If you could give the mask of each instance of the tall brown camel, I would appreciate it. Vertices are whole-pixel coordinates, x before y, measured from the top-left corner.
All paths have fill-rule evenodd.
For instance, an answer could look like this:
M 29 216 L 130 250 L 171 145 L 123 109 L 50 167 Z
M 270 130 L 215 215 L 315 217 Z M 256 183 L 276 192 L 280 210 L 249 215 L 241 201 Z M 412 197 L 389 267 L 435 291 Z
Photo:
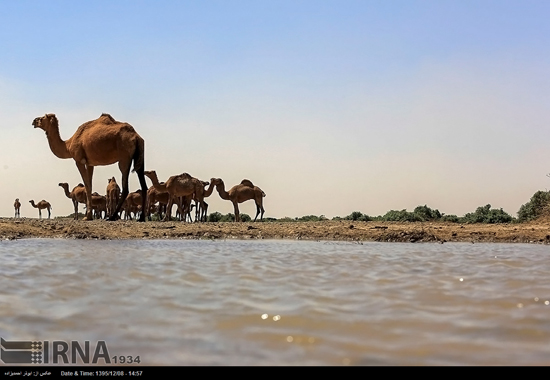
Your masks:
M 63 188 L 66 196 L 71 199 L 74 207 L 74 220 L 78 220 L 78 204 L 81 203 L 85 205 L 87 204 L 87 199 L 85 186 L 81 183 L 74 187 L 71 192 L 68 191 L 69 187 L 68 183 L 60 183 L 57 185 Z
M 178 197 L 191 196 L 195 193 L 201 192 L 204 188 L 201 182 L 187 173 L 183 173 L 179 175 L 172 176 L 163 184 L 159 183 L 157 175 L 155 171 L 145 171 L 144 175 L 150 178 L 154 188 L 161 192 L 167 192 L 169 195 L 169 201 L 168 201 L 166 214 L 164 220 L 171 220 L 171 211 L 172 205 L 176 202 Z M 182 211 L 181 215 L 185 215 Z
M 21 203 L 19 202 L 19 198 L 16 198 L 14 203 L 15 213 L 15 214 L 14 218 L 20 218 L 20 211 Z
M 48 202 L 44 200 L 41 201 L 36 204 L 35 205 L 34 200 L 31 200 L 29 201 L 34 208 L 38 208 L 39 214 L 39 218 L 41 218 L 41 210 L 43 209 L 47 209 L 48 213 L 48 219 L 50 219 L 51 213 L 50 211 L 52 208 L 49 202 Z
M 211 183 L 215 185 L 218 192 L 221 198 L 226 200 L 230 200 L 234 204 L 235 220 L 236 222 L 241 221 L 239 211 L 238 204 L 253 198 L 256 204 L 257 213 L 254 219 L 255 222 L 261 212 L 260 220 L 262 220 L 264 212 L 263 203 L 263 198 L 267 195 L 258 187 L 253 185 L 251 181 L 243 179 L 240 184 L 234 186 L 227 192 L 223 181 L 219 178 L 214 178 Z
M 72 137 L 65 141 L 60 138 L 58 120 L 54 114 L 48 114 L 34 119 L 33 124 L 34 128 L 39 128 L 45 131 L 52 153 L 61 159 L 73 158 L 84 182 L 87 196 L 87 210 L 85 220 L 92 220 L 92 182 L 94 167 L 99 166 L 111 165 L 117 162 L 122 175 L 122 193 L 115 210 L 110 216 L 109 220 L 118 220 L 118 214 L 129 192 L 128 187 L 128 179 L 132 161 L 144 194 L 141 206 L 145 209 L 147 186 L 144 175 L 144 140 L 134 129 L 130 124 L 116 121 L 111 115 L 103 113 L 98 119 L 86 122 L 80 126 Z M 139 221 L 145 221 L 145 215 L 143 214 Z
M 116 182 L 115 176 L 108 180 L 108 185 L 106 190 L 107 206 L 107 214 L 112 216 L 115 211 L 120 198 L 120 188 Z

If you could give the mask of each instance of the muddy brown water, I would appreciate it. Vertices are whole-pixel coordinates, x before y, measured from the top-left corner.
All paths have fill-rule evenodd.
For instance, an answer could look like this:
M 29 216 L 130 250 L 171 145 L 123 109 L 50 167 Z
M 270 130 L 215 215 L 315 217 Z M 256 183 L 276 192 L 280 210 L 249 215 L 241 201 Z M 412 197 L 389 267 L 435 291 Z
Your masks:
M 550 365 L 550 248 L 546 245 L 486 243 L 400 243 L 257 240 L 110 240 L 22 239 L 0 242 L 0 336 L 6 340 L 65 341 L 92 342 L 105 341 L 110 356 L 139 356 L 141 365 Z

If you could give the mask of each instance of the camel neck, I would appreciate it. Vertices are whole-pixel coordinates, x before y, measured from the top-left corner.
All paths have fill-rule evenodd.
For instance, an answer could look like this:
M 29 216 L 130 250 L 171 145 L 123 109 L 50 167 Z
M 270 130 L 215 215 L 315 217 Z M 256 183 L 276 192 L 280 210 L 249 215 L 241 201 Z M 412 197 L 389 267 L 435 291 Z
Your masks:
M 166 184 L 160 184 L 158 180 L 156 173 L 152 174 L 148 177 L 151 179 L 153 186 L 154 189 L 160 192 L 165 192 L 167 191 Z
M 62 186 L 64 187 L 62 187 L 66 196 L 66 197 L 71 198 L 72 198 L 70 192 L 68 190 L 68 186 L 66 187 Z
M 216 188 L 221 198 L 225 200 L 229 200 L 229 195 L 226 190 L 225 192 L 225 187 L 223 183 L 221 184 L 216 185 Z
M 209 185 L 208 190 L 207 188 L 204 194 L 204 197 L 209 197 L 212 193 L 215 186 L 213 185 L 212 180 Z
M 58 127 L 53 127 L 52 129 L 46 132 L 47 137 L 50 148 L 53 154 L 59 158 L 65 159 L 68 158 L 72 158 L 67 148 L 68 144 L 71 140 L 63 141 L 60 136 Z

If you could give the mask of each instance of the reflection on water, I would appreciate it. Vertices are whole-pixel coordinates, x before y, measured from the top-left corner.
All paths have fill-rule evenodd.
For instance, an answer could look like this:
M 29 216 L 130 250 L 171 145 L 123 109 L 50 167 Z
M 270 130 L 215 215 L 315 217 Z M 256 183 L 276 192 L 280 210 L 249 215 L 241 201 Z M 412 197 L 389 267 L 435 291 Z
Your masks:
M 349 243 L 286 241 L 88 241 L 32 239 L 0 242 L 0 336 L 7 340 L 105 341 L 111 355 L 140 356 L 142 365 L 506 365 L 550 365 L 550 259 L 548 246 L 511 244 L 463 244 Z

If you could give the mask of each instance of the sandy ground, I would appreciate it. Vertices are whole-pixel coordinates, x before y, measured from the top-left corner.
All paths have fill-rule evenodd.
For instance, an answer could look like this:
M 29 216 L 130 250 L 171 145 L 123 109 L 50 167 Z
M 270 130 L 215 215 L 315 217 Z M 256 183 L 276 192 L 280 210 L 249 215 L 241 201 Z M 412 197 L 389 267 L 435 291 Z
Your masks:
M 0 240 L 30 238 L 108 239 L 273 239 L 347 241 L 410 242 L 434 242 L 438 243 L 453 242 L 493 242 L 550 244 L 550 223 L 546 221 L 517 224 L 469 224 L 416 222 L 412 223 L 336 221 L 310 222 L 189 223 L 179 222 L 147 222 L 123 221 L 109 222 L 104 220 L 84 221 L 75 221 L 68 219 L 42 219 L 24 218 L 20 219 L 0 218 Z

